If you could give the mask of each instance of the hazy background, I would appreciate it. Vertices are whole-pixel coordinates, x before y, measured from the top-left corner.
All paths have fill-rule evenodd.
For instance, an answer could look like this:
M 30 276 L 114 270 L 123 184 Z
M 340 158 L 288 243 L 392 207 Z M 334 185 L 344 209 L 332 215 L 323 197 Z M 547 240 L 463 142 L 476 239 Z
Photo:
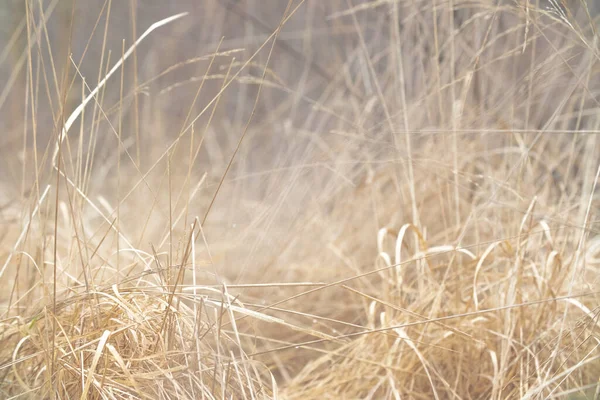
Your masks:
M 551 32 L 540 25 L 523 26 L 525 16 L 507 12 L 505 5 L 489 2 L 449 11 L 445 2 L 401 2 L 395 17 L 384 4 L 367 8 L 368 2 L 354 2 L 352 14 L 346 1 L 306 1 L 284 25 L 273 50 L 259 98 L 249 128 L 209 214 L 206 229 L 215 260 L 239 280 L 252 265 L 259 279 L 283 279 L 280 265 L 290 262 L 310 263 L 310 256 L 340 264 L 340 254 L 351 253 L 361 261 L 360 245 L 373 249 L 379 227 L 409 222 L 437 233 L 439 241 L 451 242 L 475 205 L 496 205 L 522 216 L 532 195 L 555 193 L 548 207 L 576 198 L 583 189 L 571 180 L 579 174 L 578 156 L 560 156 L 566 147 L 578 154 L 594 154 L 598 145 L 593 137 L 543 136 L 542 140 L 525 131 L 520 139 L 477 129 L 593 129 L 598 81 L 582 81 L 594 68 L 583 46 L 574 45 L 558 55 L 555 49 L 578 40 L 568 28 L 541 16 L 539 20 L 557 28 Z M 190 15 L 153 32 L 125 63 L 121 102 L 120 69 L 72 128 L 64 151 L 65 167 L 75 175 L 93 158 L 83 186 L 90 199 L 102 199 L 113 214 L 117 199 L 132 191 L 122 205 L 122 220 L 132 243 L 164 245 L 168 215 L 187 210 L 176 229 L 179 234 L 194 217 L 203 218 L 249 121 L 272 42 L 268 43 L 214 103 L 230 64 L 232 77 L 277 28 L 289 2 L 280 0 L 232 1 L 56 1 L 30 2 L 30 21 L 25 20 L 25 1 L 2 2 L 0 75 L 2 79 L 0 106 L 2 130 L 0 167 L 5 187 L 4 202 L 28 198 L 37 178 L 42 184 L 52 183 L 50 160 L 62 122 L 80 102 L 84 77 L 86 95 L 120 56 L 152 23 L 184 11 Z M 360 189 L 383 169 L 395 170 L 389 194 L 377 200 Z M 518 166 L 528 145 L 546 163 L 554 179 L 536 176 L 538 170 Z M 586 15 L 580 2 L 572 2 L 573 19 L 586 28 Z M 428 150 L 454 147 L 466 152 L 458 158 L 450 152 L 435 155 Z M 507 164 L 505 172 L 488 171 L 495 158 Z M 188 129 L 174 147 L 177 138 L 196 116 L 193 138 Z M 489 182 L 493 201 L 477 192 Z M 457 145 L 448 133 L 457 128 L 463 130 Z M 349 208 L 355 195 L 367 207 Z M 393 47 L 402 49 L 403 81 L 397 54 Z M 209 70 L 212 52 L 234 51 L 215 58 Z M 529 186 L 519 174 L 529 174 L 535 184 Z M 592 14 L 598 12 L 598 1 L 588 3 Z M 431 194 L 432 182 L 439 187 L 438 198 Z M 347 239 L 360 228 L 360 240 Z M 548 88 L 530 96 L 529 88 Z M 514 155 L 500 148 L 515 145 Z M 455 118 L 461 106 L 463 110 L 458 126 Z M 197 159 L 189 162 L 202 141 Z M 331 266 L 330 274 L 337 275 L 340 268 Z M 40 24 L 43 9 L 48 22 Z M 400 38 L 393 37 L 396 22 Z M 480 13 L 489 19 L 470 18 Z M 290 11 L 300 3 L 292 1 Z

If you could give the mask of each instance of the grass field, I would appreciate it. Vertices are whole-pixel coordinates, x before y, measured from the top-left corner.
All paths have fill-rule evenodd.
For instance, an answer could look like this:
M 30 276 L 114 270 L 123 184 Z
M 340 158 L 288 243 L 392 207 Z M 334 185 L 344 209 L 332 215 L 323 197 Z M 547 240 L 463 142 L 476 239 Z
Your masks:
M 600 399 L 600 102 L 600 2 L 589 0 L 430 0 L 172 0 L 10 0 L 0 8 L 0 398 L 101 399 Z

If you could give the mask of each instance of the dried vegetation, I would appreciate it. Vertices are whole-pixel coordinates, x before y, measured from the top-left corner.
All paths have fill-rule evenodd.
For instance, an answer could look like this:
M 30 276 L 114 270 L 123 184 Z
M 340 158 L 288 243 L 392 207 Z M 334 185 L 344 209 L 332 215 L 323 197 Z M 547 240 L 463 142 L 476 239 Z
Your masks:
M 23 18 L 2 38 L 0 113 L 5 122 L 1 151 L 0 236 L 0 398 L 174 399 L 349 398 L 429 399 L 600 398 L 599 272 L 600 60 L 595 3 L 578 2 L 330 1 L 176 1 L 155 8 L 148 2 L 79 1 L 25 1 L 10 12 Z

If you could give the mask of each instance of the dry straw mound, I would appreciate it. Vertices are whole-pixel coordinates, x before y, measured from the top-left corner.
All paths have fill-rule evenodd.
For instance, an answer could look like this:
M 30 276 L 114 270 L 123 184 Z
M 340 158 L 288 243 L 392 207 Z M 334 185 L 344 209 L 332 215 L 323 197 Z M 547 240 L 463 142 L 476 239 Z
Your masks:
M 221 332 L 205 313 L 218 314 L 223 310 L 219 302 L 203 301 L 201 309 L 190 308 L 183 303 L 169 305 L 169 293 L 156 290 L 144 290 L 142 284 L 119 292 L 116 286 L 109 290 L 70 295 L 68 299 L 57 304 L 54 319 L 45 311 L 25 320 L 15 320 L 2 325 L 5 346 L 3 354 L 5 396 L 29 396 L 39 398 L 49 398 L 53 392 L 60 398 L 189 398 L 238 398 L 271 396 L 273 389 L 262 382 L 268 382 L 268 372 L 247 358 L 236 343 L 226 332 Z M 50 386 L 50 374 L 55 375 L 56 389 Z M 52 348 L 56 357 L 52 361 Z
M 0 91 L 0 111 L 7 133 L 0 141 L 0 227 L 0 398 L 176 399 L 353 398 L 427 399 L 600 398 L 599 272 L 600 78 L 596 5 L 590 2 L 320 1 L 216 1 L 128 2 L 58 1 L 24 3 L 9 11 L 21 14 L 0 55 L 0 75 L 7 83 Z
M 528 215 L 515 249 L 508 241 L 491 243 L 479 258 L 467 250 L 455 251 L 449 246 L 425 248 L 416 256 L 422 261 L 402 262 L 397 255 L 411 231 L 402 229 L 395 242 L 380 253 L 381 266 L 395 264 L 400 266 L 381 272 L 380 296 L 366 297 L 363 318 L 366 322 L 364 331 L 346 334 L 347 342 L 327 355 L 309 363 L 285 389 L 286 398 L 497 398 L 541 398 L 543 393 L 560 398 L 581 388 L 596 388 L 600 367 L 598 360 L 598 310 L 590 310 L 582 303 L 589 303 L 589 297 L 567 298 L 555 294 L 567 292 L 573 259 L 564 259 L 550 236 L 544 236 L 545 231 L 528 225 Z M 382 239 L 390 236 L 390 232 L 382 232 Z M 426 254 L 439 256 L 422 258 Z M 557 299 L 548 303 L 547 298 Z

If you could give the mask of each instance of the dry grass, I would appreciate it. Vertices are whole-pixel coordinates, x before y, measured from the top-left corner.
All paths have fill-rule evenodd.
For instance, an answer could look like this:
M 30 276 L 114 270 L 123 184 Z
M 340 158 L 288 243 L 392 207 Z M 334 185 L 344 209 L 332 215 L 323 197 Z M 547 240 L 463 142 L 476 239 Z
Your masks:
M 22 17 L 1 40 L 0 69 L 0 116 L 3 122 L 0 192 L 0 312 L 0 398 L 146 398 L 425 399 L 600 398 L 599 274 L 600 268 L 599 196 L 600 152 L 600 60 L 595 3 L 576 2 L 332 1 L 218 1 L 128 2 L 59 0 L 15 3 L 10 15 Z
M 216 315 L 221 318 L 225 307 L 222 301 L 203 299 L 193 308 L 181 304 L 168 306 L 169 293 L 151 289 L 145 291 L 142 284 L 121 292 L 115 287 L 72 296 L 56 305 L 55 320 L 57 328 L 52 327 L 53 320 L 44 311 L 26 320 L 21 319 L 2 324 L 5 343 L 13 348 L 12 358 L 3 364 L 7 370 L 4 379 L 12 381 L 7 387 L 6 396 L 52 397 L 53 391 L 58 398 L 129 398 L 133 397 L 148 398 L 174 397 L 183 398 L 227 398 L 264 397 L 272 394 L 272 388 L 265 384 L 270 374 L 248 359 L 232 337 L 218 329 L 217 321 L 210 320 Z M 49 332 L 56 330 L 52 346 L 59 350 L 55 360 L 51 360 Z M 53 361 L 56 380 L 60 383 L 56 389 L 49 385 Z

